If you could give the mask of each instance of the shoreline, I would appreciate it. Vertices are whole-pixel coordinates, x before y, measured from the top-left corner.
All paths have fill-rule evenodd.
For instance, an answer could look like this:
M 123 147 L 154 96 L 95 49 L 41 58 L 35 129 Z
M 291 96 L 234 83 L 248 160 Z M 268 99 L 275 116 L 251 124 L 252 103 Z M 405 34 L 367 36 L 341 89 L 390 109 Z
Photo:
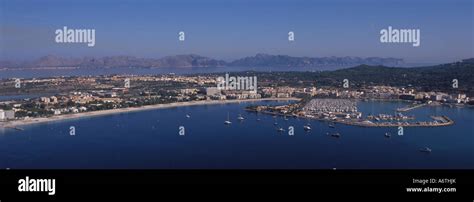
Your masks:
M 124 113 L 144 111 L 146 110 L 163 109 L 177 107 L 194 106 L 201 105 L 224 104 L 232 103 L 249 102 L 272 101 L 299 101 L 299 98 L 262 98 L 260 99 L 231 100 L 204 100 L 196 101 L 180 102 L 163 104 L 149 105 L 140 107 L 112 109 L 108 110 L 93 111 L 80 113 L 60 115 L 48 117 L 33 118 L 20 120 L 15 120 L 3 122 L 0 122 L 0 128 L 19 129 L 18 126 L 21 126 L 35 124 L 51 122 L 67 120 L 90 117 L 101 116 Z

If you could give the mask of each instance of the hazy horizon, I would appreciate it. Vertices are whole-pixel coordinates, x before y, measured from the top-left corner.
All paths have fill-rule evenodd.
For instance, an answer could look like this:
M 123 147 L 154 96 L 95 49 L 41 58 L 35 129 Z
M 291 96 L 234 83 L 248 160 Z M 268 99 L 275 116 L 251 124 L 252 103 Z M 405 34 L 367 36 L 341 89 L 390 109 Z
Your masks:
M 294 57 L 322 58 L 328 58 L 335 57 L 342 58 L 347 57 L 354 58 L 358 57 L 364 59 L 373 57 L 382 58 L 390 58 L 403 59 L 405 64 L 401 64 L 401 67 L 412 67 L 430 65 L 444 64 L 456 62 L 459 62 L 466 59 L 471 59 L 469 58 L 461 58 L 461 59 L 443 62 L 415 62 L 407 61 L 403 58 L 389 57 L 367 56 L 368 57 L 350 56 L 311 56 L 305 55 L 299 56 L 293 55 L 279 54 L 257 53 L 251 55 L 245 56 L 238 58 L 233 58 L 227 59 L 215 57 L 208 55 L 204 55 L 193 53 L 182 53 L 180 54 L 171 55 L 155 56 L 145 57 L 134 55 L 117 54 L 115 55 L 99 55 L 101 56 L 93 55 L 74 55 L 70 56 L 58 54 L 49 54 L 36 57 L 26 58 L 25 59 L 21 58 L 11 59 L 12 58 L 1 59 L 0 61 L 6 62 L 21 63 L 25 63 L 34 62 L 41 59 L 43 57 L 53 56 L 68 59 L 92 58 L 115 57 L 133 57 L 139 59 L 161 59 L 165 57 L 171 57 L 181 55 L 196 55 L 212 59 L 221 60 L 228 63 L 247 57 L 253 57 L 259 54 L 266 54 L 275 56 L 278 55 Z

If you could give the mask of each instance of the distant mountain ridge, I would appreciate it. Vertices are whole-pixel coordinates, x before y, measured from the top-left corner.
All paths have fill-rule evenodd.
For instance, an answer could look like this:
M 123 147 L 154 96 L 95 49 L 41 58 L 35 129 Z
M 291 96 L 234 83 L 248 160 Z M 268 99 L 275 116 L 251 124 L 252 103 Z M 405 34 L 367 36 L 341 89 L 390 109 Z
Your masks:
M 157 59 L 149 58 L 141 58 L 130 56 L 85 57 L 77 58 L 62 57 L 53 55 L 45 56 L 31 62 L 0 61 L 0 68 L 29 68 L 52 67 L 68 67 L 91 68 L 105 68 L 126 67 L 149 68 L 172 67 L 182 68 L 183 67 L 220 67 L 231 66 L 254 67 L 288 67 L 292 68 L 305 67 L 312 67 L 337 66 L 341 67 L 354 66 L 363 64 L 370 65 L 398 66 L 404 63 L 403 59 L 397 58 L 389 58 L 371 57 L 367 58 L 353 57 L 296 57 L 285 55 L 272 55 L 259 53 L 254 56 L 247 57 L 228 62 L 198 55 L 193 54 L 168 56 Z
M 375 65 L 394 66 L 398 66 L 404 63 L 403 59 L 397 58 L 391 58 L 369 57 L 368 58 L 352 57 L 295 57 L 284 55 L 257 54 L 257 55 L 236 60 L 230 63 L 231 66 L 262 66 L 285 67 L 319 67 L 327 65 L 332 66 L 352 66 L 365 64 L 366 65 Z
M 9 61 L 0 62 L 0 67 L 8 68 L 21 67 L 28 68 L 51 67 L 68 67 L 91 68 L 104 68 L 127 67 L 147 67 L 151 68 L 158 67 L 203 67 L 214 66 L 216 67 L 223 66 L 227 63 L 221 60 L 217 60 L 193 54 L 183 55 L 169 56 L 158 59 L 143 58 L 139 58 L 131 56 L 116 56 L 98 57 L 100 58 L 92 57 L 73 58 L 54 56 L 56 55 L 50 55 L 42 57 L 32 62 L 21 62 L 17 63 Z

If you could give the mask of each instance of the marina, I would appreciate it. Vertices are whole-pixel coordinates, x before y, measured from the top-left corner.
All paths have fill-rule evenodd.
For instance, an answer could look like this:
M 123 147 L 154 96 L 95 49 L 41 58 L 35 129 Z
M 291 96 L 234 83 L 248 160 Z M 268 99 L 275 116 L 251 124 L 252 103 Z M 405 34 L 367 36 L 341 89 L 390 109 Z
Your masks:
M 442 115 L 440 116 L 430 116 L 433 121 L 416 121 L 414 116 L 405 116 L 400 113 L 394 115 L 380 114 L 376 116 L 370 115 L 363 119 L 362 113 L 358 112 L 355 102 L 341 99 L 322 99 L 323 101 L 313 101 L 318 99 L 314 99 L 306 105 L 300 110 L 296 110 L 289 114 L 284 106 L 278 106 L 274 107 L 270 106 L 251 106 L 246 108 L 247 111 L 255 112 L 275 116 L 285 117 L 290 116 L 328 122 L 328 128 L 335 128 L 334 123 L 339 123 L 348 125 L 364 127 L 400 127 L 398 126 L 407 127 L 436 127 L 449 126 L 454 124 L 454 121 L 447 116 Z M 288 104 L 289 108 L 294 108 L 294 104 Z M 275 125 L 279 124 L 275 120 Z M 329 107 L 325 105 L 331 105 Z

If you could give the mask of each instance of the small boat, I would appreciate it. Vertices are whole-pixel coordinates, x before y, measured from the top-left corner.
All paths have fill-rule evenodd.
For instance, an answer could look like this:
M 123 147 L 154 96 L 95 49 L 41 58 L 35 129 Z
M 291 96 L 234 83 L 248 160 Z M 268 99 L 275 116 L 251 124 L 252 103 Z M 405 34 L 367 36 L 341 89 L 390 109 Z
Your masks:
M 284 119 L 286 121 L 290 120 L 285 116 Z
M 390 138 L 391 136 L 391 134 L 387 132 L 386 132 L 384 136 L 387 138 Z
M 278 123 L 276 122 L 274 122 L 274 125 L 278 125 Z
M 240 121 L 243 121 L 245 119 L 240 113 L 239 116 L 236 118 Z
M 261 119 L 259 118 L 255 119 L 258 121 L 261 121 Z
M 186 118 L 190 118 L 191 116 L 188 114 L 186 114 Z
M 338 133 L 334 133 L 330 135 L 333 137 L 339 138 L 340 136 L 340 134 Z
M 276 130 L 279 132 L 284 132 L 285 130 L 281 127 Z
M 25 129 L 19 127 L 15 127 L 14 129 L 20 131 L 24 131 Z
M 330 123 L 327 125 L 331 128 L 335 128 L 335 127 L 334 123 Z
M 230 122 L 229 117 L 229 112 L 227 118 L 227 119 L 224 123 L 224 124 L 229 125 L 233 122 Z
M 422 149 L 420 149 L 420 152 L 429 153 L 431 153 L 432 150 L 430 148 L 426 147 Z
M 308 131 L 312 129 L 311 128 L 309 125 L 305 125 L 303 126 L 304 130 Z

